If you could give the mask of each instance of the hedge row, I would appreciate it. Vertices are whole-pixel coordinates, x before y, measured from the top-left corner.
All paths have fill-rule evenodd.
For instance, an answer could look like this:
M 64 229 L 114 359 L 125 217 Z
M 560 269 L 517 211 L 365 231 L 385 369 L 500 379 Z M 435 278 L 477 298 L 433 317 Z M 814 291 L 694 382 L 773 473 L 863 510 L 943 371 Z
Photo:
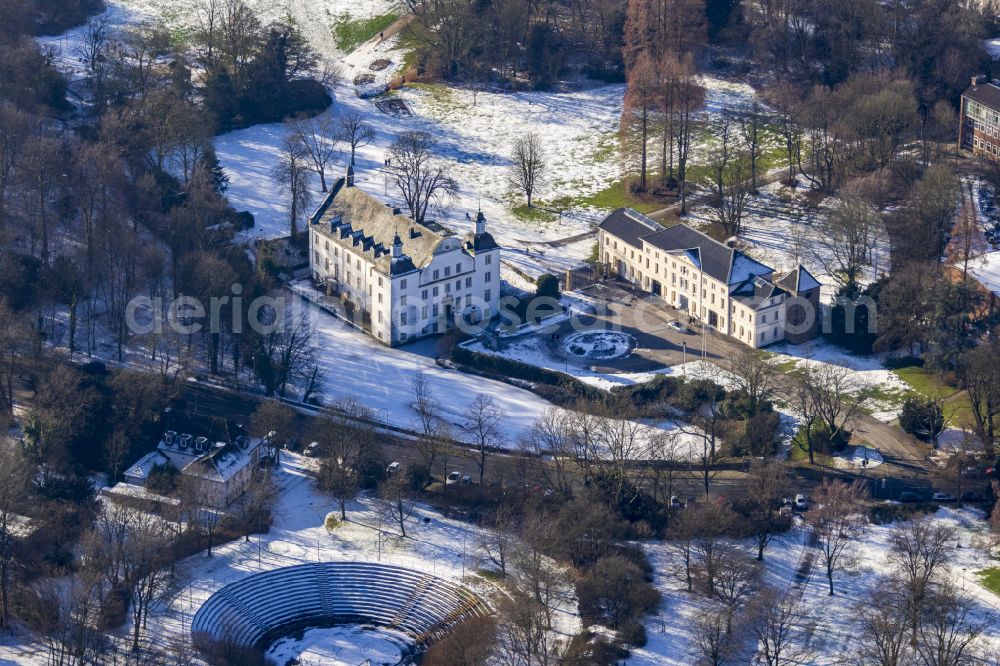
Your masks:
M 457 363 L 487 374 L 554 386 L 577 398 L 598 402 L 605 402 L 609 395 L 600 389 L 585 383 L 570 375 L 514 360 L 501 356 L 473 351 L 460 345 L 452 347 L 451 358 Z M 547 398 L 551 398 L 550 391 L 541 391 Z

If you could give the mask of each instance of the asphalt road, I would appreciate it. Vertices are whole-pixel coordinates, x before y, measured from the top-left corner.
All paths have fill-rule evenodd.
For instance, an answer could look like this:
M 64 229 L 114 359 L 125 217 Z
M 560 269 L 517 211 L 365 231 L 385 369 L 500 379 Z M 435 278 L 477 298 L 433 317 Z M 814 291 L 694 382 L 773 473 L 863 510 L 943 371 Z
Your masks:
M 808 494 L 826 478 L 837 478 L 847 481 L 864 480 L 873 499 L 898 499 L 901 492 L 914 492 L 928 499 L 933 491 L 925 461 L 915 461 L 910 458 L 896 458 L 891 454 L 886 454 L 884 464 L 870 471 L 858 472 L 837 468 L 799 466 L 792 468 L 794 490 Z M 196 413 L 226 417 L 246 425 L 255 408 L 264 397 L 240 394 L 203 384 L 188 382 L 184 394 L 188 407 Z M 738 461 L 725 461 L 712 466 L 714 477 L 710 484 L 711 493 L 732 497 L 742 491 L 748 462 Z M 384 457 L 389 461 L 398 461 L 405 466 L 419 462 L 419 455 L 411 440 L 386 432 L 380 440 Z M 516 478 L 523 470 L 523 456 L 515 451 L 492 456 L 487 471 L 487 479 Z M 671 465 L 676 472 L 677 494 L 698 496 L 704 492 L 699 467 L 685 463 Z M 461 448 L 455 447 L 447 459 L 448 471 L 459 471 L 477 478 L 478 468 L 470 458 L 464 456 Z M 636 463 L 637 471 L 650 463 Z M 880 424 L 885 427 L 879 432 L 892 431 L 891 427 Z M 305 419 L 310 417 L 305 410 L 300 410 Z

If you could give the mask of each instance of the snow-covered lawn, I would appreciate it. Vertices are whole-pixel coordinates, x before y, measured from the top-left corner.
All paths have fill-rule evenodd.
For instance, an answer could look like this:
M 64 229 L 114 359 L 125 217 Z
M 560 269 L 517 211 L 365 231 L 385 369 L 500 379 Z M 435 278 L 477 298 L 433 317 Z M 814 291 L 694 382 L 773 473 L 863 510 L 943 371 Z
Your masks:
M 380 561 L 422 571 L 466 585 L 488 600 L 497 598 L 498 589 L 473 573 L 481 566 L 476 546 L 481 531 L 470 524 L 446 518 L 428 508 L 418 507 L 407 528 L 407 538 L 398 537 L 398 529 L 381 519 L 380 500 L 363 497 L 348 504 L 348 521 L 329 532 L 324 525 L 325 516 L 336 508 L 332 500 L 315 490 L 311 473 L 315 461 L 285 451 L 275 477 L 280 489 L 275 522 L 268 534 L 245 541 L 234 541 L 215 550 L 211 559 L 200 553 L 178 564 L 178 578 L 185 583 L 151 618 L 150 635 L 174 635 L 190 626 L 190 620 L 203 602 L 220 587 L 260 571 L 316 561 Z M 579 619 L 575 612 L 575 599 L 570 598 L 556 615 L 557 629 L 565 635 L 579 631 Z
M 316 334 L 315 344 L 321 351 L 319 362 L 322 375 L 322 398 L 325 404 L 334 404 L 340 400 L 355 397 L 375 411 L 377 418 L 396 425 L 419 430 L 419 417 L 413 405 L 412 381 L 420 373 L 426 378 L 441 419 L 451 425 L 453 436 L 461 438 L 468 421 L 466 415 L 472 402 L 481 394 L 489 395 L 504 414 L 503 447 L 514 448 L 534 423 L 552 404 L 527 390 L 510 384 L 438 366 L 434 360 L 434 339 L 420 341 L 401 348 L 388 348 L 313 305 L 296 299 L 294 305 L 299 311 L 292 315 L 305 317 Z M 698 438 L 680 433 L 676 422 L 664 421 L 643 423 L 643 435 L 652 435 L 662 431 L 674 435 L 677 456 L 695 456 Z M 298 293 L 307 293 L 310 287 L 299 284 L 294 286 Z
M 992 251 L 976 258 L 971 261 L 969 267 L 969 274 L 994 294 L 1000 294 L 1000 251 Z
M 355 167 L 358 186 L 381 199 L 402 206 L 403 202 L 396 189 L 387 183 L 379 170 L 394 139 L 405 131 L 426 131 L 434 137 L 438 158 L 449 165 L 449 172 L 458 182 L 460 190 L 432 212 L 435 218 L 460 235 L 472 228 L 467 215 L 483 209 L 490 231 L 505 248 L 504 258 L 532 275 L 574 267 L 590 254 L 592 242 L 584 241 L 556 249 L 535 246 L 541 241 L 553 240 L 588 232 L 591 224 L 601 219 L 600 212 L 573 210 L 552 221 L 524 221 L 513 214 L 505 186 L 511 138 L 523 132 L 537 132 L 543 139 L 545 154 L 553 173 L 561 174 L 549 187 L 561 196 L 594 194 L 614 178 L 615 163 L 599 162 L 593 156 L 601 140 L 601 127 L 614 129 L 620 109 L 621 86 L 607 86 L 564 93 L 478 93 L 475 107 L 470 92 L 439 86 L 407 87 L 395 94 L 414 111 L 414 116 L 395 117 L 381 113 L 370 100 L 357 98 L 352 81 L 346 80 L 331 91 L 336 101 L 327 113 L 337 116 L 360 114 L 378 131 L 374 142 L 359 149 Z M 235 207 L 253 212 L 257 225 L 244 237 L 272 237 L 289 233 L 286 195 L 270 176 L 279 158 L 281 141 L 289 132 L 279 123 L 238 130 L 217 137 L 217 154 L 231 180 L 227 196 Z M 342 157 L 328 175 L 328 179 L 340 177 L 346 158 Z M 318 204 L 322 196 L 317 178 L 313 178 L 313 204 Z
M 803 370 L 807 368 L 817 369 L 826 366 L 838 366 L 851 371 L 845 388 L 854 393 L 866 390 L 873 394 L 866 402 L 865 408 L 874 418 L 888 423 L 896 419 L 907 396 L 913 393 L 913 389 L 895 373 L 885 368 L 882 359 L 877 356 L 857 356 L 819 338 L 797 345 L 783 344 L 769 347 L 767 351 L 772 352 L 774 363 L 786 371 Z
M 856 607 L 880 576 L 890 573 L 889 540 L 898 523 L 887 525 L 871 525 L 852 547 L 855 565 L 850 571 L 835 573 L 835 596 L 830 597 L 820 559 L 814 562 L 810 576 L 803 584 L 795 585 L 795 574 L 807 551 L 813 550 L 818 558 L 820 552 L 809 547 L 807 530 L 799 525 L 772 542 L 766 552 L 761 580 L 781 590 L 790 590 L 801 597 L 800 624 L 814 623 L 811 647 L 817 651 L 816 657 L 806 662 L 811 666 L 841 665 L 856 645 L 859 633 Z M 683 564 L 679 554 L 670 543 L 649 543 L 645 549 L 655 569 L 655 583 L 663 596 L 659 612 L 646 622 L 648 644 L 634 650 L 629 666 L 688 666 L 694 662 L 693 623 L 696 612 L 711 607 L 705 596 L 687 593 L 683 580 Z M 949 526 L 957 532 L 956 547 L 951 550 L 946 575 L 962 593 L 975 601 L 974 617 L 980 618 L 993 613 L 993 624 L 984 637 L 993 654 L 1000 646 L 1000 599 L 980 585 L 974 573 L 990 565 L 973 543 L 986 532 L 986 525 L 977 510 L 941 509 L 933 518 L 935 523 Z M 752 663 L 753 643 L 748 640 L 737 663 Z M 744 546 L 749 556 L 753 556 L 751 544 L 747 541 Z
M 821 295 L 824 301 L 830 301 L 839 287 L 823 265 L 833 265 L 830 251 L 818 240 L 822 232 L 822 217 L 829 214 L 833 201 L 828 197 L 815 206 L 806 200 L 807 189 L 802 187 L 792 190 L 778 181 L 761 186 L 758 194 L 750 196 L 744 213 L 741 239 L 746 245 L 743 251 L 781 273 L 789 271 L 798 263 L 803 263 L 822 285 Z M 865 270 L 864 281 L 873 281 L 877 270 L 880 275 L 890 269 L 888 238 L 880 237 L 876 242 L 873 254 L 873 264 Z M 685 219 L 696 225 L 704 225 L 713 222 L 712 211 L 704 205 L 693 209 Z

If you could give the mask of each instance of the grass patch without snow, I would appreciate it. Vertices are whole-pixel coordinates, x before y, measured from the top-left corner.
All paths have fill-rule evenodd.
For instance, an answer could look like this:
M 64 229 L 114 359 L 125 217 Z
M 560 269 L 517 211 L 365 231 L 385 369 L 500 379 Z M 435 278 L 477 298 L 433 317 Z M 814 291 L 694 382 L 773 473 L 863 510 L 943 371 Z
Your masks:
M 976 574 L 980 579 L 980 583 L 987 589 L 996 595 L 1000 597 L 1000 567 L 992 567 L 981 571 L 976 572 Z
M 333 36 L 338 49 L 345 53 L 349 53 L 361 44 L 389 27 L 397 18 L 396 14 L 390 13 L 363 19 L 351 19 L 347 13 L 338 18 L 333 28 Z

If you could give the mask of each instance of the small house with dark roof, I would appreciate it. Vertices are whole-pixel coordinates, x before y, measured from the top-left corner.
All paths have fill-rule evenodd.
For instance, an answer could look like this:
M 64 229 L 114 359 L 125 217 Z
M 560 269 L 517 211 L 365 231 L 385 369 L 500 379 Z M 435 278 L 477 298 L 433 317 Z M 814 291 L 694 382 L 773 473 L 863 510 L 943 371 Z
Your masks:
M 486 218 L 480 211 L 476 216 L 472 232 L 460 238 L 435 222 L 418 223 L 398 209 L 381 202 L 355 185 L 353 169 L 349 167 L 344 177 L 336 182 L 311 218 L 309 227 L 310 271 L 313 281 L 330 295 L 336 295 L 362 311 L 365 329 L 386 345 L 396 345 L 448 330 L 459 316 L 470 321 L 477 321 L 496 312 L 500 294 L 500 247 L 486 229 Z
M 662 299 L 688 316 L 753 347 L 761 347 L 782 341 L 799 342 L 815 337 L 818 331 L 820 283 L 801 265 L 786 275 L 776 276 L 773 269 L 725 243 L 721 243 L 682 222 L 666 227 L 634 210 L 622 208 L 612 212 L 598 227 L 599 254 L 607 275 L 617 276 Z
M 1000 86 L 995 82 L 987 82 L 984 76 L 976 76 L 971 79 L 971 84 L 962 95 L 960 101 L 959 148 L 966 152 L 991 159 L 1000 159 Z

